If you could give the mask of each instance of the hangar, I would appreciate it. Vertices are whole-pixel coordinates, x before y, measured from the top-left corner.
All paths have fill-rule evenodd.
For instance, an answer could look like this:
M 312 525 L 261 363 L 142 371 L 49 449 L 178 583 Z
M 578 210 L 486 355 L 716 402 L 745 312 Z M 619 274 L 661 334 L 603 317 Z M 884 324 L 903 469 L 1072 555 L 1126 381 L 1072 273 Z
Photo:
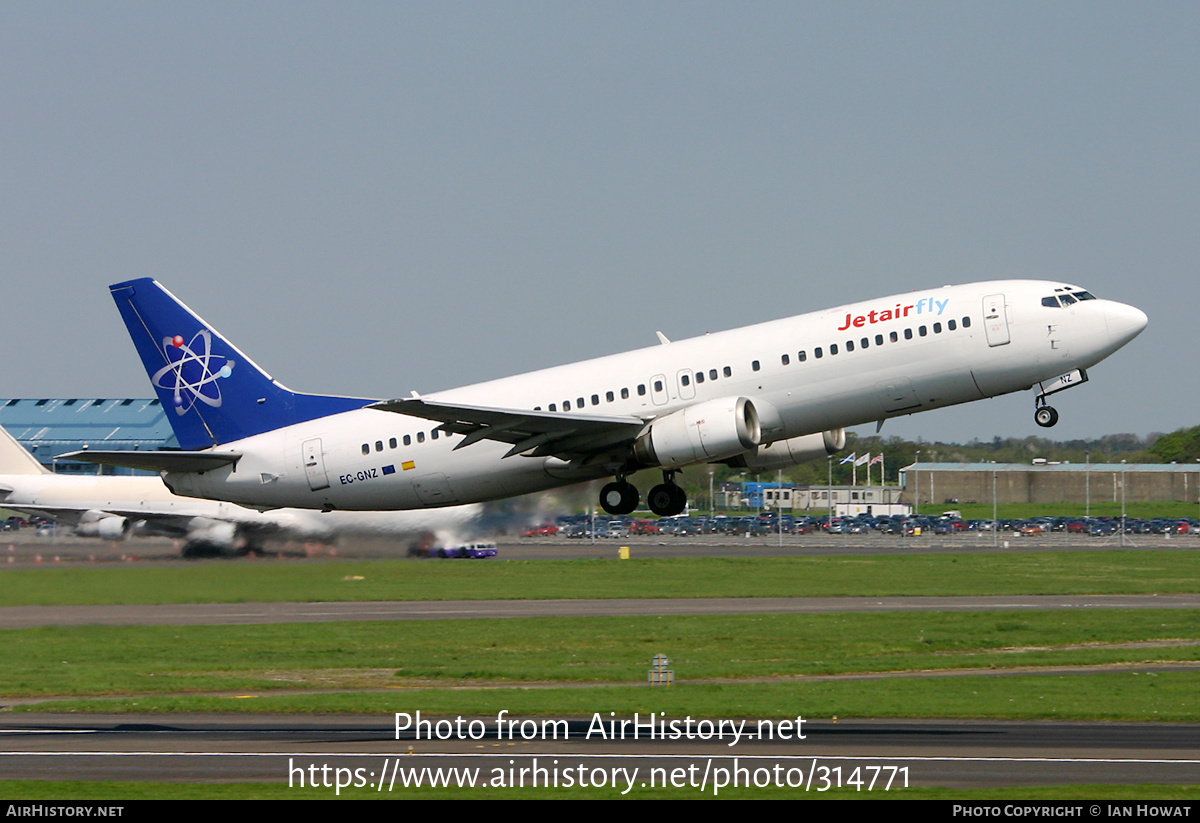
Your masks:
M 60 473 L 113 474 L 133 474 L 133 470 L 56 459 L 57 455 L 89 448 L 148 450 L 179 447 L 160 401 L 156 399 L 114 398 L 61 398 L 22 399 L 0 399 L 0 423 L 47 468 Z

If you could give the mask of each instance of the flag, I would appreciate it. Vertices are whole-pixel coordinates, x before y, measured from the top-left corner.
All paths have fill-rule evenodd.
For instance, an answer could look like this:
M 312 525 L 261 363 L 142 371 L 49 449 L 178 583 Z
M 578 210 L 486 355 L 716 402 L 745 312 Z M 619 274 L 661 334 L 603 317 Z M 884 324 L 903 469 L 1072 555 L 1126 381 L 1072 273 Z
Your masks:
M 854 463 L 855 467 L 870 463 L 869 462 L 871 457 L 868 452 L 861 457 L 857 458 Z
M 839 462 L 840 466 L 849 463 L 850 463 L 856 460 L 856 453 L 851 453 Z
M 874 465 L 878 463 L 882 463 L 884 456 L 882 453 L 880 453 L 870 461 L 869 465 Z

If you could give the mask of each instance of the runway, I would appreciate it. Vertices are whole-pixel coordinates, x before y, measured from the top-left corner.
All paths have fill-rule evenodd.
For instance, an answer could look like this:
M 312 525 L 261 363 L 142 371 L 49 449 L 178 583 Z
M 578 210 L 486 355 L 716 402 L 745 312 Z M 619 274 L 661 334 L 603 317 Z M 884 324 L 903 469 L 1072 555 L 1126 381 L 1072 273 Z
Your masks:
M 792 728 L 786 741 L 758 739 L 757 719 L 749 719 L 736 743 L 731 733 L 704 741 L 705 728 L 693 725 L 694 739 L 649 739 L 645 724 L 639 739 L 613 740 L 615 726 L 600 727 L 590 718 L 571 718 L 557 727 L 558 738 L 522 739 L 521 718 L 513 718 L 506 737 L 494 717 L 476 718 L 477 739 L 417 740 L 410 731 L 397 736 L 395 717 L 232 717 L 139 715 L 93 716 L 16 715 L 7 717 L 0 730 L 5 776 L 10 779 L 61 779 L 194 782 L 282 782 L 328 778 L 331 795 L 338 768 L 346 779 L 357 773 L 384 792 L 398 792 L 423 769 L 459 769 L 457 783 L 476 770 L 479 781 L 539 768 L 547 775 L 582 774 L 615 782 L 616 770 L 637 771 L 630 794 L 649 788 L 652 779 L 677 775 L 680 787 L 713 796 L 720 770 L 742 769 L 751 779 L 782 780 L 794 790 L 815 794 L 838 782 L 847 786 L 857 768 L 860 781 L 875 782 L 872 792 L 923 786 L 973 788 L 1075 784 L 1194 784 L 1200 767 L 1200 736 L 1194 726 L 1106 723 L 1025 723 L 969 721 L 806 721 Z M 707 788 L 698 782 L 707 773 Z

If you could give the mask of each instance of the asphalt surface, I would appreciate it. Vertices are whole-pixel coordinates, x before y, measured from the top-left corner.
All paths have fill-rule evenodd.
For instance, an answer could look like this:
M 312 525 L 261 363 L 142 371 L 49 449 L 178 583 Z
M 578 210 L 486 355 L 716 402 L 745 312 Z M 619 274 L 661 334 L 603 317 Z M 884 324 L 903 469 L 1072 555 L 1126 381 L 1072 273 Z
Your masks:
M 0 628 L 30 628 L 40 626 L 117 625 L 239 625 L 285 623 L 519 618 L 525 617 L 608 616 L 918 611 L 1014 611 L 1037 609 L 1160 609 L 1200 608 L 1200 594 L 1162 595 L 864 597 L 607 599 L 315 602 L 83 606 L 25 606 L 0 608 Z
M 1200 533 L 1182 535 L 1134 535 L 1100 538 L 1055 533 L 1030 538 L 1012 534 L 965 533 L 945 536 L 896 537 L 875 534 L 857 535 L 792 535 L 756 537 L 729 535 L 704 535 L 691 537 L 635 536 L 619 539 L 588 539 L 497 537 L 499 558 L 477 561 L 595 558 L 616 558 L 622 547 L 628 547 L 632 557 L 722 557 L 837 556 L 979 552 L 1032 553 L 1048 551 L 1171 550 L 1200 551 Z M 76 537 L 38 537 L 26 531 L 0 535 L 0 567 L 14 568 L 141 563 L 207 562 L 182 560 L 180 542 L 164 538 L 135 538 L 120 542 Z M 408 559 L 414 562 L 452 562 L 456 561 L 408 557 L 409 544 L 384 538 L 343 540 L 333 546 L 315 543 L 269 542 L 264 560 L 287 562 L 319 562 L 332 559 Z M 245 557 L 227 556 L 223 562 L 251 562 Z
M 681 717 L 661 717 L 656 730 L 679 739 L 650 739 L 645 715 L 638 741 L 631 739 L 633 717 L 615 718 L 626 726 L 601 724 L 594 718 L 575 718 L 534 737 L 536 719 L 507 716 L 499 727 L 495 717 L 463 718 L 463 739 L 417 739 L 409 728 L 398 734 L 395 717 L 344 717 L 145 715 L 96 716 L 10 715 L 0 727 L 0 741 L 6 778 L 195 782 L 317 782 L 335 793 L 337 781 L 350 782 L 356 774 L 386 793 L 402 793 L 403 781 L 423 769 L 477 769 L 483 780 L 518 778 L 526 768 L 525 781 L 576 778 L 628 786 L 629 771 L 636 768 L 631 795 L 672 776 L 698 797 L 720 795 L 719 781 L 733 779 L 735 769 L 743 770 L 743 781 L 777 781 L 815 796 L 828 786 L 862 780 L 861 791 L 879 796 L 917 786 L 973 788 L 1075 784 L 1194 784 L 1200 771 L 1200 737 L 1193 726 L 1143 724 L 805 720 L 788 728 L 760 726 L 749 718 L 736 739 L 733 728 L 711 729 Z M 449 724 L 422 732 L 426 738 L 451 733 Z

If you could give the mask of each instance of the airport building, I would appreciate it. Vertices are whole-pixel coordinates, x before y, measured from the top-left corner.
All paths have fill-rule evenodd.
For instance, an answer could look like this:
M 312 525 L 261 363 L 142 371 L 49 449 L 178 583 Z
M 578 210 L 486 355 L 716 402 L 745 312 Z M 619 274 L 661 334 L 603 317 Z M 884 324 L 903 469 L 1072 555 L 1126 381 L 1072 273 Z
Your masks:
M 134 474 L 132 470 L 57 459 L 58 455 L 90 448 L 110 450 L 154 450 L 179 447 L 160 401 L 156 399 L 110 398 L 69 398 L 57 399 L 0 399 L 0 424 L 47 468 L 58 473 L 115 474 Z
M 733 510 L 770 510 L 774 509 L 819 514 L 831 509 L 840 510 L 848 506 L 854 509 L 854 513 L 866 511 L 868 507 L 883 507 L 900 503 L 902 489 L 897 486 L 810 485 L 786 483 L 748 481 L 744 483 L 728 482 L 722 489 L 725 495 L 725 508 Z
M 1050 463 L 1036 462 L 1032 464 L 1008 463 L 917 463 L 899 470 L 904 502 L 915 505 L 920 510 L 932 510 L 954 503 L 1042 503 L 1058 503 L 1179 501 L 1200 502 L 1200 464 Z

